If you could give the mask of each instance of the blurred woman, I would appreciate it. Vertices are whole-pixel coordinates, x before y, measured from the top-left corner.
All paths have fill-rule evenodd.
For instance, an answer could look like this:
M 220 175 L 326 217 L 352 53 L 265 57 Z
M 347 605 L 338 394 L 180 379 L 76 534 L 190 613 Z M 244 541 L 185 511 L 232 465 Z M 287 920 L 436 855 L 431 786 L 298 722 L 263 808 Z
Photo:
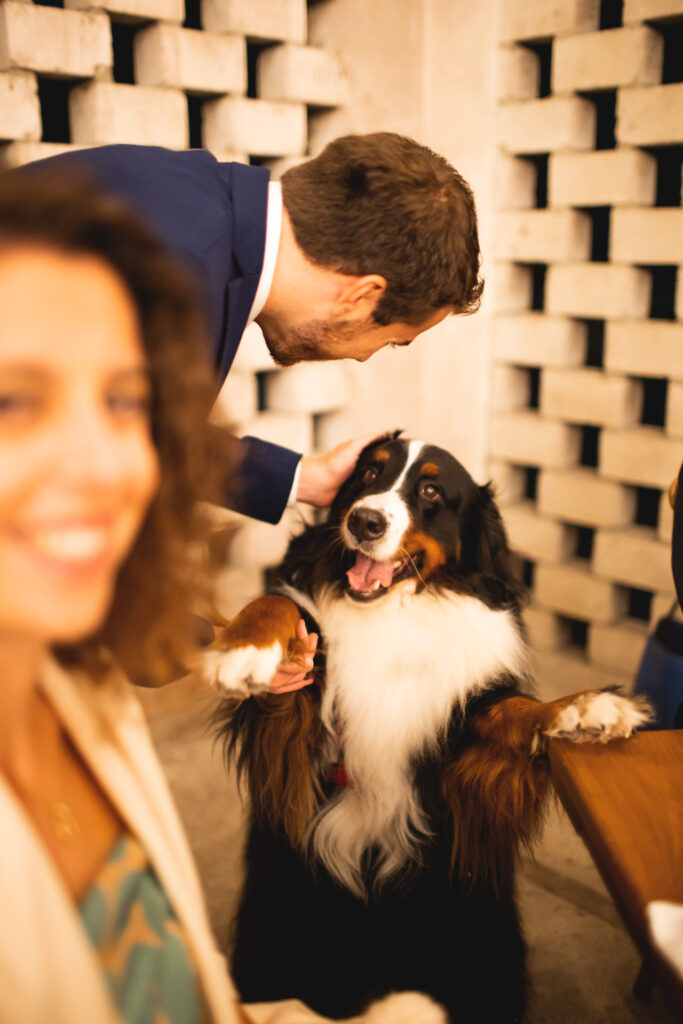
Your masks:
M 137 704 L 117 665 L 140 678 L 159 679 L 188 652 L 187 609 L 194 587 L 188 554 L 196 534 L 195 495 L 205 476 L 203 429 L 210 396 L 209 378 L 200 355 L 203 327 L 191 290 L 157 244 L 122 208 L 83 187 L 12 174 L 0 180 L 0 829 L 0 906 L 0 1020 L 10 1022 L 193 1021 L 240 1019 L 225 971 L 215 953 L 194 868 Z
M 209 472 L 203 435 L 212 391 L 201 350 L 204 328 L 191 289 L 157 242 L 123 208 L 84 185 L 13 172 L 0 178 L 0 837 L 0 1024 L 192 1024 L 196 1022 L 292 1024 L 323 1021 L 297 1001 L 241 1008 L 210 931 L 196 870 L 128 676 L 150 682 L 167 678 L 189 653 L 187 609 L 198 589 L 190 555 L 197 535 L 196 496 L 206 497 Z M 409 993 L 371 1009 L 367 1022 L 441 1022 L 437 1007 Z

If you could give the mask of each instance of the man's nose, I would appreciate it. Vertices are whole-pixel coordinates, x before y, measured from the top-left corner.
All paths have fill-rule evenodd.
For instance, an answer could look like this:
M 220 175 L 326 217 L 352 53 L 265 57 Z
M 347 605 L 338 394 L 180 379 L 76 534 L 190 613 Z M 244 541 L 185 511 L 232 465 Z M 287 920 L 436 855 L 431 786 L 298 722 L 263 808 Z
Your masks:
M 348 527 L 351 533 L 360 541 L 377 540 L 383 536 L 387 528 L 387 521 L 382 513 L 377 510 L 360 507 L 351 512 L 348 519 Z

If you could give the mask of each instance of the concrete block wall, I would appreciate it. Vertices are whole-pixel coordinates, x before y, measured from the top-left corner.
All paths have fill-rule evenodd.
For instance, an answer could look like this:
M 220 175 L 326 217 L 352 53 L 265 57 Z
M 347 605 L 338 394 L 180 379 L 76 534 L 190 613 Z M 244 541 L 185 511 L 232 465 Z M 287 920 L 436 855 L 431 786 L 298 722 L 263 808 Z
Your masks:
M 496 242 L 497 275 L 489 470 L 503 492 L 503 512 L 512 542 L 521 556 L 533 599 L 526 620 L 538 654 L 538 672 L 560 692 L 609 682 L 631 686 L 648 631 L 674 600 L 670 563 L 671 517 L 666 492 L 683 459 L 683 213 L 681 209 L 681 166 L 683 155 L 683 0 L 625 0 L 624 4 L 585 0 L 549 4 L 543 0 L 501 5 Z
M 266 164 L 275 177 L 309 154 L 309 121 L 345 102 L 348 94 L 344 65 L 337 51 L 308 43 L 308 6 L 305 0 L 69 0 L 49 5 L 28 0 L 1 0 L 0 5 L 0 168 L 16 166 L 69 149 L 112 143 L 139 143 L 173 148 L 204 147 L 221 159 Z M 324 365 L 278 369 L 271 360 L 257 326 L 250 329 L 214 413 L 216 420 L 231 424 L 238 433 L 252 433 L 310 454 L 318 442 L 317 426 L 325 414 L 333 415 L 349 399 L 352 382 L 342 367 Z M 260 570 L 278 560 L 300 517 L 288 514 L 278 527 L 241 521 L 237 530 L 234 516 L 218 516 L 219 529 L 226 531 L 229 566 L 220 576 L 220 607 L 229 616 L 254 594 Z

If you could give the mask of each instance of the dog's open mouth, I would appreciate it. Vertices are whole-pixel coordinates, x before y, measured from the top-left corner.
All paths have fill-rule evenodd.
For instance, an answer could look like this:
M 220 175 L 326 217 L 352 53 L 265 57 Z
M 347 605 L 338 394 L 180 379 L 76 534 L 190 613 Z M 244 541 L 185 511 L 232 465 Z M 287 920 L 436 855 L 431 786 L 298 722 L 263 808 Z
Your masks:
M 360 601 L 371 601 L 383 595 L 398 582 L 418 575 L 424 558 L 423 554 L 410 555 L 391 561 L 376 561 L 359 551 L 356 555 L 355 563 L 347 572 L 347 592 L 352 599 Z

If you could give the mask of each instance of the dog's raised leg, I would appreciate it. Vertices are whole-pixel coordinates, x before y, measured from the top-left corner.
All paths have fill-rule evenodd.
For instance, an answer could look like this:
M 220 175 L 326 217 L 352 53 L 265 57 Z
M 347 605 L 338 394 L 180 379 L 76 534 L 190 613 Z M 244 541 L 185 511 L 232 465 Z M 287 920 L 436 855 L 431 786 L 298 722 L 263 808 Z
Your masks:
M 548 760 L 543 756 L 550 738 L 565 738 L 577 742 L 605 742 L 630 736 L 635 729 L 649 721 L 652 713 L 647 701 L 641 698 L 627 698 L 608 690 L 582 692 L 545 703 L 520 695 L 503 699 L 472 718 L 472 741 L 463 754 L 447 765 L 442 776 L 442 792 L 450 809 L 454 828 L 453 862 L 463 877 L 484 876 L 496 883 L 496 859 L 502 844 L 512 850 L 532 841 L 540 826 L 545 798 L 550 785 Z
M 232 695 L 248 696 L 268 689 L 281 663 L 286 660 L 304 665 L 306 642 L 297 638 L 297 627 L 301 614 L 297 606 L 288 598 L 278 595 L 266 595 L 248 604 L 219 634 L 214 641 L 201 655 L 201 672 L 208 681 Z
M 219 634 L 209 649 L 203 652 L 201 672 L 226 695 L 219 711 L 222 737 L 227 758 L 235 756 L 239 774 L 247 779 L 254 817 L 276 829 L 283 828 L 293 846 L 304 847 L 307 826 L 317 806 L 320 789 L 318 780 L 319 720 L 317 713 L 321 693 L 317 686 L 307 686 L 294 692 L 271 693 L 269 687 L 281 663 L 285 660 L 303 665 L 308 652 L 307 641 L 297 637 L 297 627 L 302 614 L 296 604 L 288 598 L 278 595 L 267 595 L 250 603 Z

